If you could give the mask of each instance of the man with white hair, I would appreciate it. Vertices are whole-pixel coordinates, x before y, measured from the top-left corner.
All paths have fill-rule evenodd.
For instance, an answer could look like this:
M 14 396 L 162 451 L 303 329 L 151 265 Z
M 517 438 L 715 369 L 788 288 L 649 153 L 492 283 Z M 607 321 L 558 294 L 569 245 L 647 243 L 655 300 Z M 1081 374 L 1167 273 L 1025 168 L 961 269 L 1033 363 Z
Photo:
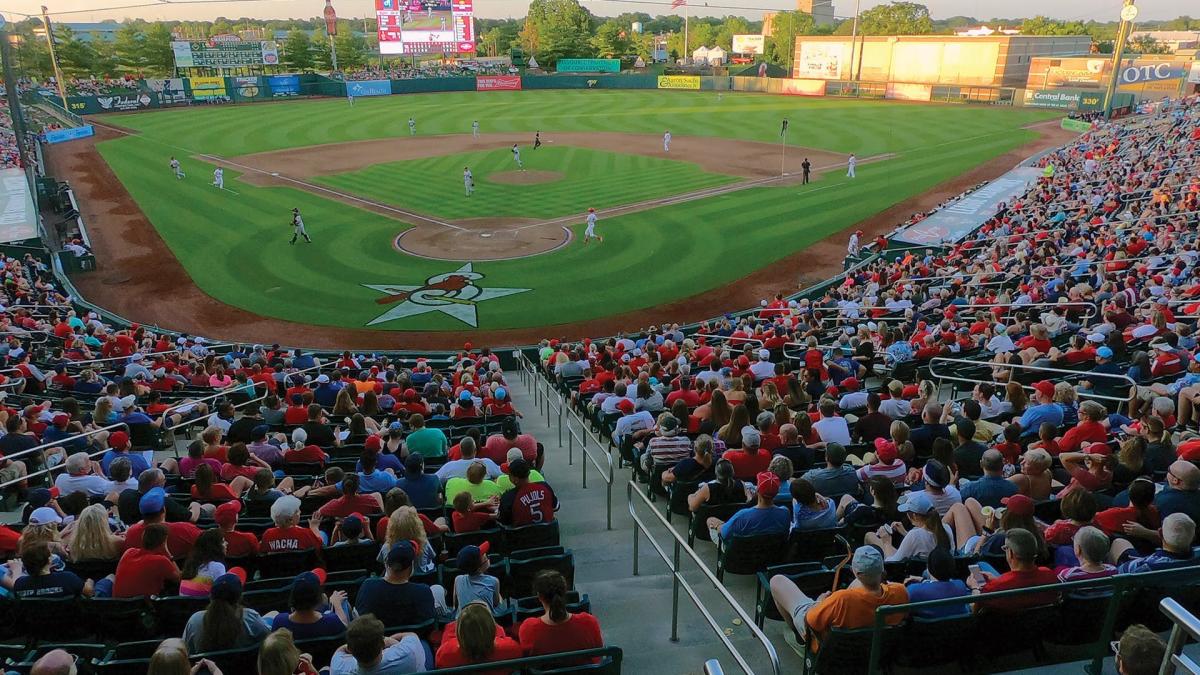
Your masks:
M 67 457 L 65 462 L 66 474 L 60 474 L 55 480 L 54 485 L 59 491 L 59 496 L 63 497 L 74 492 L 85 492 L 90 497 L 107 495 L 113 488 L 112 483 L 103 476 L 94 472 L 96 467 L 90 460 L 86 452 L 77 452 Z
M 757 359 L 749 368 L 750 372 L 753 376 L 756 383 L 761 382 L 774 376 L 775 372 L 774 364 L 770 360 L 770 350 L 763 348 L 757 351 Z
M 823 398 L 819 405 L 821 419 L 813 424 L 813 428 L 817 433 L 822 441 L 826 443 L 839 443 L 845 446 L 852 443 L 849 432 L 847 421 L 842 417 L 836 415 L 838 408 L 837 402 L 829 398 Z
M 301 551 L 321 548 L 324 542 L 319 529 L 319 518 L 310 518 L 310 528 L 299 527 L 301 499 L 291 495 L 286 495 L 275 500 L 270 509 L 271 518 L 275 526 L 265 531 L 262 537 L 260 552 L 264 553 Z
M 1174 513 L 1165 518 L 1160 529 L 1161 547 L 1145 556 L 1138 556 L 1136 549 L 1128 540 L 1120 539 L 1115 541 L 1110 552 L 1110 561 L 1117 565 L 1118 573 L 1127 574 L 1171 569 L 1195 565 L 1195 560 L 1192 545 L 1195 536 L 1196 524 L 1190 517 L 1182 513 Z
M 135 353 L 130 357 L 130 361 L 126 366 L 124 372 L 124 377 L 128 379 L 142 379 L 146 381 L 153 381 L 155 376 L 144 364 L 144 356 L 140 353 Z

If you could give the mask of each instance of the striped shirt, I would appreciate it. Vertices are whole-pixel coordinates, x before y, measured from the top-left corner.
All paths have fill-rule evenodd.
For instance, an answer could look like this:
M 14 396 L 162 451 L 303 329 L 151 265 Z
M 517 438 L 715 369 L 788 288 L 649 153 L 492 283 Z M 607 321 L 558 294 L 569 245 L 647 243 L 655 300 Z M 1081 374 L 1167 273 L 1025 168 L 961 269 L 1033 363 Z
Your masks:
M 675 436 L 671 437 L 661 436 L 655 436 L 647 443 L 647 449 L 656 464 L 672 466 L 680 460 L 690 457 L 692 453 L 691 441 L 685 436 Z

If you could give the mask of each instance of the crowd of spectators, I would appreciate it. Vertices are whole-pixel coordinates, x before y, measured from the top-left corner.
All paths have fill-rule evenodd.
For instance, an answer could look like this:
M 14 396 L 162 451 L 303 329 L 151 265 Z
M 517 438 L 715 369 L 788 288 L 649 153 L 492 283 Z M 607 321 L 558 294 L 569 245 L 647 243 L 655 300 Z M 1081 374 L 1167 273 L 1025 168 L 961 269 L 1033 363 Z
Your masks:
M 65 87 L 69 96 L 97 96 L 126 93 L 140 90 L 140 77 L 133 75 L 125 75 L 125 76 L 113 78 L 92 76 L 88 78 L 71 78 L 65 82 Z M 44 87 L 53 90 L 57 90 L 57 83 L 54 78 L 49 78 Z
M 612 429 L 613 442 L 653 489 L 684 490 L 692 513 L 723 505 L 745 505 L 727 518 L 707 518 L 711 539 L 726 548 L 737 539 L 840 527 L 858 530 L 852 589 L 810 598 L 786 575 L 772 578 L 770 591 L 794 638 L 871 625 L 875 606 L 963 595 L 964 607 L 1017 609 L 1057 598 L 1055 583 L 1200 565 L 1193 548 L 1200 503 L 1200 352 L 1195 331 L 1200 308 L 1200 266 L 1196 230 L 1200 206 L 1200 97 L 1162 103 L 1153 114 L 1119 123 L 1105 122 L 1037 161 L 1042 177 L 966 239 L 941 250 L 901 250 L 854 268 L 820 296 L 791 301 L 777 295 L 756 311 L 700 324 L 694 331 L 669 324 L 606 340 L 542 343 L 539 356 L 548 375 L 571 389 L 574 401 Z M 925 560 L 928 576 L 901 583 L 882 583 L 886 563 Z M 1045 585 L 1048 592 L 1011 602 L 968 602 L 971 594 Z M 955 557 L 980 558 L 978 570 L 952 584 Z M 941 377 L 959 378 L 957 388 L 938 385 Z
M 383 68 L 373 65 L 336 74 L 346 81 L 353 81 L 395 79 L 419 79 L 453 77 L 472 77 L 478 75 L 498 75 L 516 73 L 510 65 L 487 62 L 465 61 L 443 64 L 423 64 L 417 67 L 397 61 L 387 63 Z

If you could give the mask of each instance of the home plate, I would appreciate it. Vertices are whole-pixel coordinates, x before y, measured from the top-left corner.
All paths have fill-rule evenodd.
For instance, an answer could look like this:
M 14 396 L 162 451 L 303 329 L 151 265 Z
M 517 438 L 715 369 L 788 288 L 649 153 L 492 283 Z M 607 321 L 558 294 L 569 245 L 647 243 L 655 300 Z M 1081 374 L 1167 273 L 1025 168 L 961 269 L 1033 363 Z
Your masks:
M 278 177 L 280 174 L 277 172 L 271 172 L 270 175 L 274 177 Z
M 489 238 L 493 236 L 492 233 L 481 233 L 480 236 L 484 238 Z

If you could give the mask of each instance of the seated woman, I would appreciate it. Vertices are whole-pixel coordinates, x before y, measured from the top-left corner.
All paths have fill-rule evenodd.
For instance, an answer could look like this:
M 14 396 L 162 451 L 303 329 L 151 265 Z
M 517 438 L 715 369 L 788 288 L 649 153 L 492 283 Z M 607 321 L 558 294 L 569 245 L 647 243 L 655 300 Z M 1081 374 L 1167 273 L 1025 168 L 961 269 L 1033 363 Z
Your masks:
M 703 505 L 715 505 L 739 503 L 745 503 L 749 501 L 749 496 L 743 483 L 735 478 L 733 465 L 727 460 L 721 459 L 715 465 L 714 472 L 715 476 L 713 480 L 703 483 L 688 499 L 689 510 L 693 512 L 698 511 Z
M 448 668 L 488 662 L 516 659 L 523 657 L 523 647 L 506 634 L 502 628 L 496 624 L 491 609 L 483 602 L 471 602 L 462 608 L 455 622 L 450 623 L 443 632 L 442 641 L 435 658 L 437 668 Z
M 340 635 L 345 631 L 351 620 L 346 592 L 341 590 L 336 591 L 326 597 L 322 588 L 325 577 L 325 570 L 318 569 L 298 575 L 293 582 L 289 601 L 290 613 L 280 613 L 270 617 L 272 630 L 277 630 L 282 628 L 290 630 L 295 637 L 302 640 Z
M 876 526 L 893 522 L 899 519 L 897 491 L 895 485 L 889 478 L 882 476 L 875 476 L 866 481 L 867 491 L 861 499 L 851 495 L 844 495 L 837 507 L 837 518 L 844 526 Z
M 1019 494 L 1025 495 L 1034 501 L 1043 501 L 1049 498 L 1053 487 L 1053 478 L 1050 470 L 1053 460 L 1049 452 L 1039 447 L 1028 451 L 1021 457 L 1020 472 L 1011 476 L 1007 479 L 1017 485 Z
M 169 638 L 161 643 L 151 656 L 147 673 L 154 674 L 173 675 L 194 672 L 206 672 L 210 675 L 223 675 L 218 666 L 209 659 L 199 659 L 193 667 L 184 641 L 178 638 Z
M 210 602 L 207 608 L 193 614 L 186 624 L 182 638 L 189 652 L 198 653 L 248 646 L 262 642 L 271 629 L 257 611 L 241 606 L 243 582 L 237 575 L 227 573 L 214 580 L 210 592 Z
M 1071 477 L 1069 484 L 1055 495 L 1055 499 L 1064 499 L 1070 494 L 1076 492 L 1095 492 L 1111 486 L 1113 479 L 1112 466 L 1117 462 L 1107 445 L 1102 443 L 1091 443 L 1084 452 L 1069 452 L 1058 455 L 1064 470 Z
M 529 618 L 522 622 L 518 631 L 519 641 L 527 656 L 533 656 L 604 647 L 604 643 L 598 622 L 590 613 L 570 614 L 566 608 L 567 588 L 566 579 L 556 570 L 541 570 L 534 579 L 533 588 L 545 611 L 542 616 Z
M 693 456 L 679 461 L 675 466 L 670 468 L 662 474 L 661 480 L 664 485 L 669 485 L 677 481 L 684 482 L 697 482 L 712 479 L 714 472 L 713 439 L 708 435 L 700 435 L 695 442 Z
M 190 493 L 193 499 L 213 501 L 226 501 L 238 499 L 243 492 L 254 484 L 250 479 L 241 475 L 237 475 L 232 478 L 229 485 L 218 481 L 212 467 L 207 464 L 201 464 L 196 467 L 195 474 L 195 482 L 190 489 Z
M 208 596 L 214 580 L 227 572 L 224 562 L 227 543 L 220 528 L 211 528 L 200 532 L 181 570 L 180 596 L 204 597 Z
M 97 560 L 118 560 L 124 548 L 124 538 L 113 533 L 109 519 L 109 513 L 102 504 L 94 504 L 85 508 L 76 520 L 63 531 L 63 542 L 68 549 L 70 561 Z
M 1078 529 L 1073 538 L 1073 550 L 1079 565 L 1068 567 L 1062 567 L 1057 570 L 1059 580 L 1063 582 L 1077 581 L 1109 577 L 1117 573 L 1117 568 L 1106 562 L 1110 548 L 1110 539 L 1102 532 L 1091 525 Z M 1104 594 L 1111 592 L 1105 589 Z
M 1075 490 L 1062 500 L 1060 505 L 1062 518 L 1047 526 L 1044 533 L 1047 544 L 1059 547 L 1069 547 L 1072 543 L 1075 532 L 1081 528 L 1092 524 L 1097 512 L 1097 505 L 1095 497 L 1092 493 L 1086 490 Z
M 924 492 L 914 492 L 909 494 L 907 500 L 899 506 L 898 511 L 907 515 L 911 529 L 899 521 L 883 526 L 876 532 L 867 532 L 863 543 L 881 548 L 888 561 L 894 561 L 927 556 L 935 547 L 950 547 L 953 533 L 948 525 L 944 524 L 928 494 Z M 903 537 L 899 546 L 894 545 L 894 538 L 897 534 Z
M 296 646 L 292 632 L 286 629 L 279 629 L 274 631 L 265 638 L 258 655 L 258 675 L 318 675 L 318 671 L 312 662 L 312 656 L 308 654 L 302 654 Z
M 222 467 L 221 461 L 213 458 L 204 456 L 205 445 L 202 440 L 197 439 L 188 445 L 187 456 L 180 459 L 179 462 L 181 476 L 186 478 L 194 476 L 195 471 L 201 464 L 207 464 L 211 467 L 213 471 L 219 473 Z
M 1129 507 L 1111 507 L 1096 514 L 1094 520 L 1096 526 L 1110 537 L 1137 535 L 1129 530 L 1138 530 L 1129 526 L 1136 525 L 1155 534 L 1161 525 L 1161 520 L 1158 508 L 1153 504 L 1156 494 L 1156 486 L 1150 479 L 1143 477 L 1133 481 L 1128 489 Z
M 1041 528 L 1034 517 L 1034 502 L 1024 495 L 1014 495 L 1001 500 L 1004 505 L 1002 515 L 1000 509 L 986 510 L 975 498 L 968 498 L 965 503 L 952 506 L 946 517 L 954 532 L 956 545 L 955 551 L 960 555 L 967 556 L 985 554 L 1002 554 L 1005 537 L 1004 532 L 1015 528 L 1024 529 L 1032 533 L 1038 543 L 1038 559 L 1044 561 L 1050 559 Z
M 270 464 L 250 453 L 245 443 L 238 443 L 229 446 L 227 454 L 227 463 L 221 468 L 221 478 L 232 483 L 238 477 L 244 477 L 248 481 L 252 481 L 255 474 L 259 468 L 271 469 Z M 250 485 L 246 482 L 245 487 Z

